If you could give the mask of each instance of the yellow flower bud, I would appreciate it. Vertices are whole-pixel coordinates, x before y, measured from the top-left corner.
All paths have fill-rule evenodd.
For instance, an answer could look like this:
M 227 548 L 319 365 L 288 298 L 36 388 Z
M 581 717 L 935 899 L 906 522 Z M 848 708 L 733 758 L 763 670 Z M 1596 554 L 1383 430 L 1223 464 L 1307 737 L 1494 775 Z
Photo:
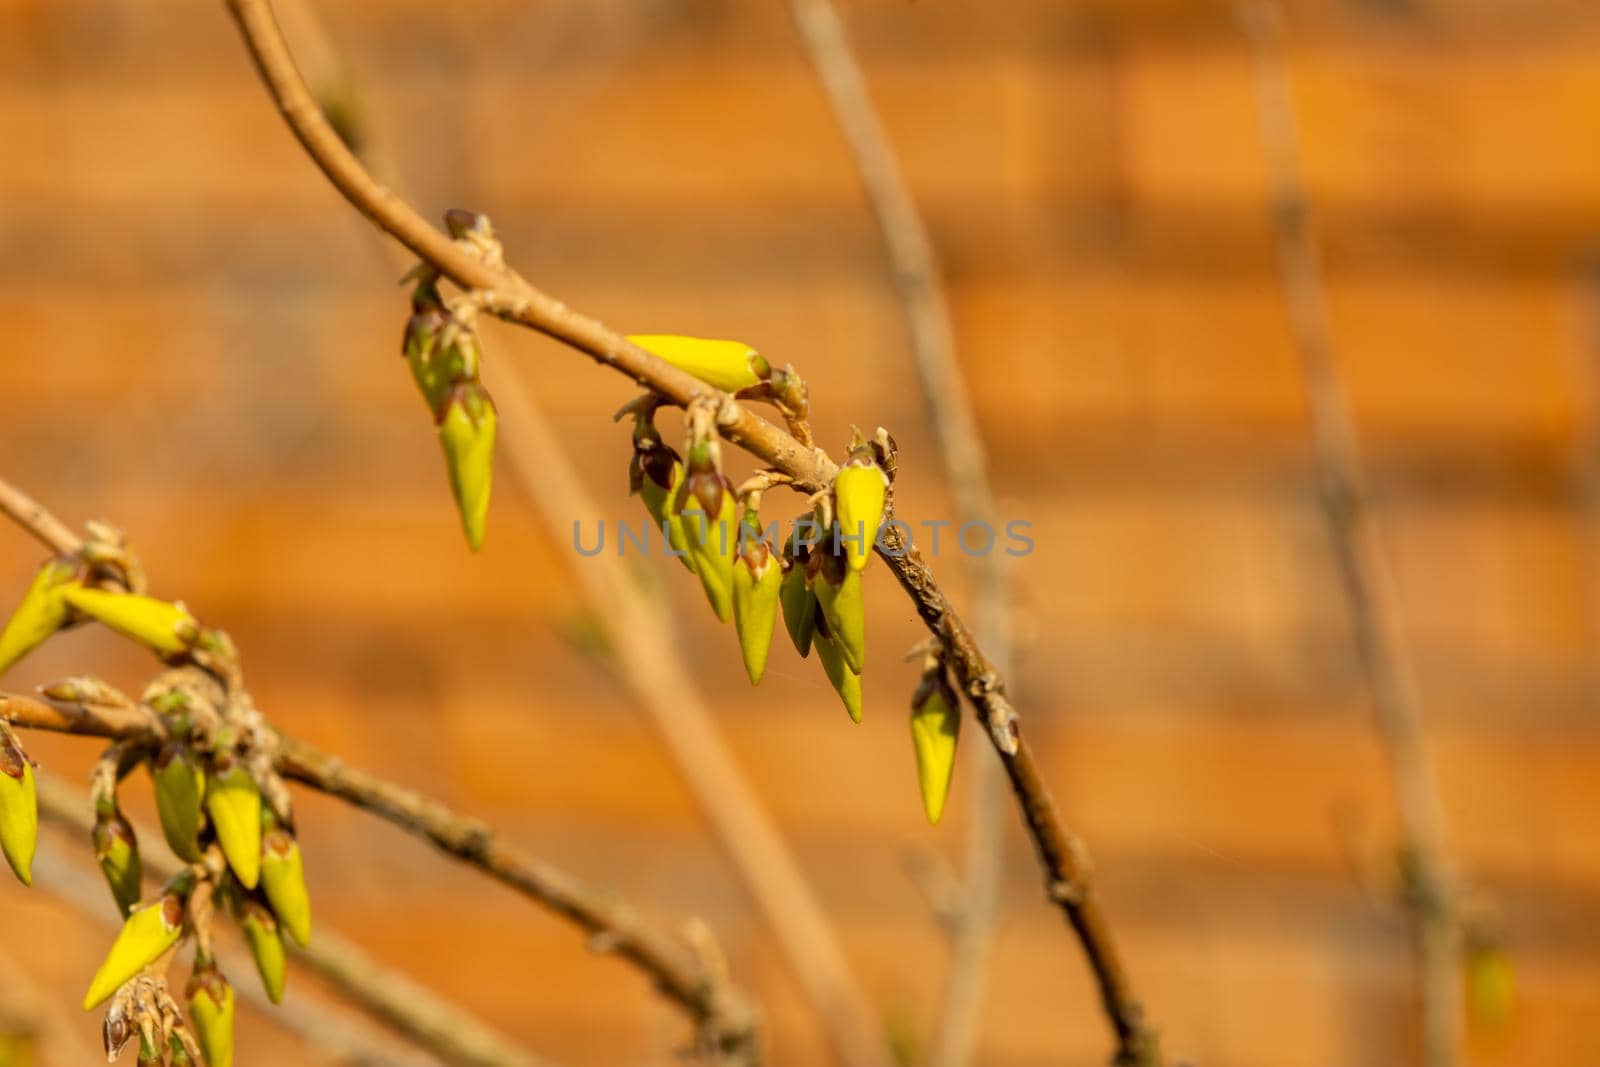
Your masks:
M 910 725 L 920 787 L 925 812 L 930 824 L 937 824 L 944 808 L 953 773 L 960 723 L 959 700 L 944 678 L 943 670 L 940 666 L 926 673 L 912 698 Z
M 813 553 L 813 572 L 812 589 L 828 628 L 844 661 L 852 672 L 859 674 L 864 664 L 865 648 L 865 621 L 862 573 L 848 568 L 843 556 L 832 553 L 827 546 L 820 546 Z
M 685 471 L 677 452 L 663 443 L 648 422 L 641 419 L 634 432 L 635 449 L 630 465 L 630 490 L 639 494 L 657 531 L 664 531 L 673 555 L 692 573 L 695 569 L 681 525 L 671 506 L 685 476 Z
M 230 984 L 210 962 L 197 965 L 186 989 L 190 1017 L 196 1040 L 208 1067 L 232 1067 L 234 1047 L 235 992 Z
M 114 809 L 98 814 L 91 836 L 96 859 L 117 904 L 119 912 L 126 916 L 138 903 L 142 896 L 142 865 L 133 828 L 121 812 Z
M 847 555 L 850 568 L 859 572 L 865 568 L 871 556 L 882 521 L 889 479 L 875 461 L 869 447 L 863 447 L 856 450 L 836 475 L 833 485 L 835 512 L 840 529 L 841 543 Z
M 275 828 L 264 834 L 262 847 L 261 886 L 285 933 L 297 944 L 303 947 L 309 943 L 311 932 L 311 910 L 300 848 L 296 840 L 284 828 Z
M 825 634 L 825 625 L 818 625 L 814 635 L 813 642 L 828 678 L 841 699 L 852 720 L 859 723 L 863 716 L 861 679 L 859 675 L 849 669 L 835 640 Z
M 771 369 L 767 361 L 748 345 L 736 341 L 707 339 L 676 335 L 654 334 L 629 335 L 629 340 L 670 364 L 726 392 L 735 393 L 756 385 L 770 376 Z
M 718 469 L 709 447 L 699 442 L 691 451 L 687 473 L 674 499 L 674 506 L 690 556 L 712 609 L 720 621 L 728 621 L 732 607 L 732 568 L 738 541 L 733 488 Z
M 11 731 L 0 721 L 0 849 L 17 878 L 26 886 L 31 885 L 31 867 L 38 840 L 37 786 L 32 764 Z
M 241 884 L 248 889 L 255 889 L 259 882 L 261 861 L 261 798 L 258 785 L 245 767 L 228 756 L 220 756 L 209 782 L 206 797 L 206 809 L 218 842 L 230 867 Z
M 63 595 L 73 608 L 125 636 L 150 648 L 164 659 L 171 660 L 187 652 L 199 636 L 199 624 L 181 603 L 172 603 L 141 595 L 81 587 L 67 587 Z
M 275 1004 L 281 1002 L 286 982 L 286 954 L 277 923 L 270 911 L 256 901 L 248 899 L 243 903 L 239 921 L 268 998 Z
M 456 500 L 464 532 L 471 549 L 476 552 L 483 543 L 491 489 L 494 445 L 497 427 L 497 414 L 489 394 L 475 381 L 461 384 L 455 388 L 439 422 L 438 434 L 446 459 L 452 490 Z
M 183 742 L 173 741 L 165 746 L 150 765 L 150 772 L 154 783 L 158 817 L 167 843 L 176 855 L 187 862 L 197 862 L 201 857 L 198 838 L 202 810 L 206 793 L 206 775 L 192 751 Z
M 732 574 L 732 594 L 735 625 L 747 674 L 753 684 L 758 684 L 762 678 L 768 657 L 777 615 L 780 589 L 783 579 L 780 562 L 769 544 L 761 538 L 759 518 L 747 511 L 743 527 L 745 543 L 736 554 Z
M 67 623 L 70 613 L 64 594 L 66 588 L 77 584 L 78 565 L 70 559 L 61 558 L 48 561 L 35 576 L 0 636 L 0 673 L 4 673 L 27 653 L 36 647 Z
M 817 605 L 811 586 L 807 565 L 809 554 L 808 546 L 797 543 L 797 538 L 791 536 L 784 548 L 784 573 L 780 589 L 780 601 L 786 629 L 798 653 L 803 657 L 808 656 L 812 646 Z
M 91 1010 L 113 995 L 121 986 L 159 958 L 177 943 L 182 930 L 185 907 L 183 899 L 175 892 L 168 892 L 155 902 L 136 909 L 130 913 L 104 961 L 92 980 L 83 1002 L 84 1011 Z

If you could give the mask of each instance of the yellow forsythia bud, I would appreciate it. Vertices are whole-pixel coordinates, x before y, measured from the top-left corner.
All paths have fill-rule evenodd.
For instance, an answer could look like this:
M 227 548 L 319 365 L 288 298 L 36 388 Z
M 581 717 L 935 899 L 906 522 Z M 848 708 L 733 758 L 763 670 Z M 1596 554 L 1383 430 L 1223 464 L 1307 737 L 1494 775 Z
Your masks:
M 206 809 L 218 842 L 230 867 L 241 884 L 248 889 L 255 889 L 259 882 L 261 861 L 261 797 L 258 785 L 247 769 L 231 756 L 222 755 L 217 758 L 206 792 Z
M 840 537 L 851 569 L 859 572 L 865 568 L 871 556 L 882 520 L 889 481 L 887 476 L 877 464 L 869 447 L 863 446 L 855 450 L 836 476 L 833 485 L 835 512 L 840 529 Z
M 91 835 L 96 859 L 117 904 L 119 912 L 125 916 L 137 905 L 142 896 L 142 865 L 133 828 L 121 812 L 112 808 L 98 813 Z
M 311 910 L 300 848 L 293 836 L 285 829 L 277 826 L 264 834 L 262 846 L 261 886 L 283 930 L 297 944 L 303 947 L 309 943 L 311 932 Z
M 926 671 L 912 699 L 910 726 L 923 805 L 930 824 L 937 824 L 944 808 L 954 768 L 960 722 L 959 701 L 946 680 L 942 666 Z
M 252 898 L 243 902 L 239 921 L 265 991 L 274 1004 L 281 1002 L 286 982 L 286 955 L 277 923 L 270 911 Z
M 776 554 L 762 536 L 758 516 L 748 510 L 742 525 L 742 542 L 736 555 L 732 573 L 732 594 L 735 625 L 747 674 L 753 684 L 759 684 L 765 670 L 776 620 L 782 576 L 781 564 Z
M 66 587 L 77 584 L 78 565 L 74 560 L 59 558 L 47 562 L 35 576 L 23 598 L 0 634 L 0 674 L 4 672 L 67 623 L 70 613 L 64 594 Z
M 835 640 L 826 634 L 826 622 L 818 622 L 813 642 L 828 678 L 841 699 L 852 720 L 859 723 L 863 718 L 861 676 L 849 669 Z
M 183 898 L 175 892 L 168 892 L 155 902 L 136 909 L 129 914 L 108 955 L 92 980 L 83 1002 L 84 1011 L 91 1010 L 113 995 L 122 985 L 160 957 L 177 943 L 182 930 L 185 907 Z
M 687 472 L 674 500 L 674 506 L 690 556 L 712 609 L 720 621 L 728 621 L 733 601 L 731 591 L 733 558 L 738 544 L 733 489 L 718 468 L 711 448 L 706 442 L 697 442 L 690 451 Z
M 199 624 L 181 603 L 171 603 L 147 596 L 82 587 L 68 587 L 62 595 L 73 608 L 131 639 L 147 646 L 164 659 L 172 659 L 188 651 L 199 635 Z
M 196 862 L 201 858 L 198 839 L 201 815 L 206 793 L 206 775 L 194 754 L 183 742 L 171 741 L 162 749 L 150 766 L 150 772 L 154 782 L 158 817 L 167 843 L 176 855 L 188 862 Z
M 859 674 L 863 668 L 865 652 L 865 621 L 862 573 L 848 568 L 843 555 L 834 553 L 829 545 L 820 545 L 812 553 L 812 589 L 831 634 L 844 661 L 852 672 Z
M 646 416 L 637 420 L 634 432 L 634 451 L 629 467 L 630 490 L 639 494 L 657 531 L 665 531 L 668 546 L 684 566 L 692 572 L 694 568 L 682 527 L 673 511 L 672 502 L 686 474 L 678 453 L 663 442 Z
M 190 1018 L 197 1043 L 208 1067 L 232 1067 L 234 1048 L 235 991 L 210 961 L 197 965 L 186 988 Z
M 32 764 L 9 728 L 0 721 L 0 849 L 17 878 L 25 885 L 31 885 L 31 867 L 38 840 L 37 786 Z
M 456 385 L 439 420 L 438 436 L 446 458 L 451 487 L 456 500 L 465 536 L 472 550 L 477 551 L 483 543 L 492 482 L 493 453 L 497 427 L 497 414 L 489 394 L 476 380 Z
M 809 547 L 791 535 L 784 548 L 784 574 L 780 589 L 780 601 L 786 629 L 796 649 L 803 658 L 811 651 L 817 607 L 808 571 Z
M 756 385 L 770 376 L 771 369 L 767 361 L 748 345 L 736 341 L 708 339 L 666 334 L 638 334 L 629 336 L 629 340 L 670 364 L 726 392 L 735 393 Z

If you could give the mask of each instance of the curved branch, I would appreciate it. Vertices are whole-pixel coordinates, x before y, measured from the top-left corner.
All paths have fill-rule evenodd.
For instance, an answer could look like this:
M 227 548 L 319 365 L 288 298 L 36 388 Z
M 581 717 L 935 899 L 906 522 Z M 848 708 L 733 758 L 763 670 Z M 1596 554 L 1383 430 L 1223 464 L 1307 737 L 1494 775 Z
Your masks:
M 513 271 L 480 260 L 433 227 L 369 175 L 324 118 L 294 64 L 266 0 L 226 0 L 257 69 L 292 130 L 315 163 L 348 201 L 378 226 L 458 284 L 480 293 L 485 307 L 495 315 L 561 341 L 681 405 L 700 398 L 715 402 L 720 434 L 793 479 L 798 489 L 816 491 L 830 484 L 838 468 L 821 450 L 809 448 L 728 396 L 651 355 L 596 320 L 580 314 L 532 286 Z M 1060 908 L 1080 940 L 1117 1039 L 1119 1064 L 1159 1063 L 1156 1044 L 1114 946 L 1107 921 L 1092 888 L 1081 845 L 1063 827 L 1000 676 L 939 587 L 929 567 L 893 526 L 887 528 L 878 548 L 930 631 L 945 645 L 948 661 L 1002 762 L 1043 871 L 1048 898 Z

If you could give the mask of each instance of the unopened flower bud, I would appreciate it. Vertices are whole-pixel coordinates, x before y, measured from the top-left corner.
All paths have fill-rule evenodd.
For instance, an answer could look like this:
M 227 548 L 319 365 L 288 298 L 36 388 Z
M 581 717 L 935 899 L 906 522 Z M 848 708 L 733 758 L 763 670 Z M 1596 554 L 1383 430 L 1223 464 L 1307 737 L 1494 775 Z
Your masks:
M 494 445 L 497 427 L 497 413 L 488 392 L 476 380 L 455 385 L 438 423 L 438 436 L 446 458 L 451 487 L 456 500 L 465 536 L 473 551 L 477 551 L 483 543 L 491 489 Z
M 812 574 L 812 590 L 841 656 L 852 672 L 859 674 L 864 664 L 865 648 L 865 620 L 862 578 L 860 571 L 850 569 L 843 554 L 834 550 L 832 545 L 820 545 L 813 551 L 810 566 Z
M 770 649 L 778 608 L 780 589 L 783 581 L 782 566 L 775 552 L 763 536 L 758 515 L 753 511 L 746 511 L 741 527 L 741 534 L 732 571 L 732 594 L 735 625 L 747 674 L 753 684 L 758 684 L 763 676 Z
M 802 657 L 807 657 L 812 647 L 817 606 L 812 590 L 807 565 L 810 549 L 797 535 L 798 531 L 784 543 L 784 574 L 780 589 L 780 601 L 786 629 L 796 649 Z
M 262 842 L 261 886 L 284 932 L 297 944 L 303 947 L 309 943 L 311 932 L 311 910 L 300 847 L 294 837 L 284 827 L 274 827 L 264 834 Z
M 827 624 L 819 609 L 816 621 L 813 642 L 828 679 L 839 696 L 852 720 L 859 723 L 863 715 L 861 676 L 849 669 L 835 639 L 828 633 Z
M 186 988 L 189 1012 L 196 1040 L 208 1067 L 231 1067 L 234 1050 L 235 993 L 231 985 L 212 963 L 197 964 Z
M 910 726 L 923 805 L 930 825 L 938 823 L 945 805 L 954 768 L 960 722 L 959 700 L 946 680 L 942 666 L 934 666 L 925 673 L 911 701 Z
M 269 909 L 253 899 L 246 899 L 242 904 L 239 922 L 268 998 L 274 1003 L 281 1002 L 286 982 L 286 954 L 277 922 Z
M 164 659 L 172 660 L 188 652 L 200 635 L 199 624 L 181 603 L 173 603 L 142 595 L 109 591 L 86 587 L 68 587 L 63 595 L 71 607 L 129 638 L 148 647 Z
M 255 889 L 259 882 L 261 862 L 261 797 L 258 784 L 244 765 L 225 753 L 217 757 L 212 774 L 207 784 L 206 809 L 218 842 L 230 867 L 241 884 L 248 889 Z
M 182 931 L 185 908 L 184 898 L 175 891 L 168 891 L 157 900 L 130 913 L 104 961 L 92 980 L 83 1002 L 84 1011 L 91 1010 L 113 995 L 121 986 L 159 958 L 176 944 Z
M 149 766 L 155 789 L 157 811 L 163 834 L 169 846 L 176 855 L 187 862 L 197 862 L 200 858 L 198 836 L 206 792 L 206 775 L 194 753 L 182 741 L 172 741 L 164 746 Z
M 737 546 L 734 494 L 732 487 L 717 465 L 714 451 L 708 442 L 698 442 L 691 448 L 685 477 L 674 499 L 674 509 L 696 572 L 715 614 L 720 621 L 727 621 L 731 612 L 733 559 Z
M 22 599 L 0 634 L 0 674 L 4 672 L 67 623 L 71 614 L 63 593 L 67 588 L 78 584 L 79 565 L 72 559 L 59 558 L 48 561 L 34 577 Z
M 889 478 L 876 462 L 870 446 L 863 445 L 854 450 L 835 478 L 833 485 L 835 512 L 840 529 L 840 538 L 851 569 L 859 572 L 865 568 L 871 556 L 883 517 Z
M 634 430 L 634 450 L 629 467 L 630 491 L 638 493 L 657 531 L 663 531 L 672 555 L 676 556 L 688 570 L 694 571 L 694 564 L 680 523 L 672 508 L 672 502 L 685 477 L 685 471 L 678 453 L 662 441 L 647 418 L 640 418 Z
M 142 864 L 133 827 L 119 810 L 112 808 L 98 812 L 91 836 L 96 860 L 117 904 L 119 912 L 126 916 L 142 898 Z
M 0 721 L 0 849 L 17 878 L 25 885 L 31 885 L 31 867 L 38 840 L 37 786 L 32 763 L 9 728 Z
M 630 335 L 628 339 L 668 363 L 725 392 L 736 393 L 766 380 L 772 373 L 769 363 L 751 347 L 741 342 L 661 334 Z

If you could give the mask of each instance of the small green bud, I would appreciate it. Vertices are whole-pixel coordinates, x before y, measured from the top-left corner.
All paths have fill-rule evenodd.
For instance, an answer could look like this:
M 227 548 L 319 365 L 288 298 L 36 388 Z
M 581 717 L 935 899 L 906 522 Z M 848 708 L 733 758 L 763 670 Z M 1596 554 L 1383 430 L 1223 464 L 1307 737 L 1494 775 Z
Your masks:
M 259 882 L 261 861 L 261 797 L 258 784 L 246 768 L 230 756 L 222 755 L 217 757 L 206 795 L 206 809 L 217 839 L 230 868 L 245 889 L 255 889 Z
M 861 572 L 849 568 L 843 555 L 834 553 L 826 546 L 820 546 L 812 555 L 812 589 L 828 628 L 844 661 L 852 672 L 859 674 L 864 664 L 865 648 L 865 621 L 863 589 Z
M 736 341 L 707 339 L 675 335 L 651 334 L 629 335 L 629 340 L 670 364 L 726 392 L 733 393 L 752 387 L 765 380 L 772 374 L 768 362 L 748 345 Z
M 850 568 L 858 572 L 864 569 L 870 559 L 883 518 L 889 478 L 875 461 L 870 447 L 863 446 L 855 450 L 836 476 L 833 485 L 835 512 L 841 531 L 841 543 L 847 555 Z
M 183 742 L 173 741 L 165 745 L 150 766 L 150 772 L 154 783 L 158 817 L 167 843 L 176 855 L 187 862 L 197 862 L 201 857 L 198 839 L 206 791 L 206 775 L 194 753 Z
M 781 564 L 776 554 L 762 537 L 758 516 L 747 510 L 742 527 L 744 534 L 732 570 L 732 596 L 735 625 L 747 674 L 753 684 L 759 684 L 765 669 L 774 630 L 783 578 Z
M 46 563 L 34 577 L 22 599 L 0 634 L 0 675 L 66 624 L 71 615 L 64 594 L 67 588 L 78 584 L 78 564 L 69 558 L 57 558 Z
M 269 910 L 255 899 L 246 899 L 242 904 L 239 922 L 268 998 L 275 1004 L 281 1002 L 286 982 L 286 954 L 277 922 Z
M 732 606 L 732 568 L 738 541 L 733 488 L 717 467 L 710 449 L 703 442 L 691 450 L 687 472 L 674 500 L 674 506 L 690 556 L 712 609 L 720 621 L 728 621 Z
M 31 886 L 31 867 L 38 840 L 37 786 L 32 763 L 10 729 L 0 722 L 0 849 L 17 878 L 26 886 Z
M 784 574 L 780 590 L 780 599 L 785 626 L 796 649 L 803 658 L 811 651 L 817 607 L 807 567 L 809 549 L 806 545 L 797 543 L 797 537 L 792 537 L 785 543 L 784 558 Z
M 300 846 L 286 829 L 277 826 L 264 834 L 262 848 L 261 879 L 262 888 L 285 933 L 297 944 L 303 947 L 309 943 L 311 932 L 311 911 Z
M 942 814 L 953 774 L 960 723 L 959 702 L 939 666 L 926 672 L 912 698 L 910 726 L 923 805 L 930 825 L 937 825 Z
M 210 961 L 197 965 L 186 988 L 190 1016 L 196 1040 L 208 1067 L 232 1067 L 234 1047 L 235 991 Z
M 159 958 L 176 944 L 182 931 L 185 908 L 184 900 L 175 892 L 167 892 L 155 902 L 136 909 L 130 913 L 104 961 L 92 980 L 83 1002 L 84 1011 L 92 1010 L 114 994 L 121 986 Z
M 494 445 L 497 427 L 497 413 L 489 395 L 476 380 L 455 385 L 438 424 L 439 439 L 445 455 L 452 491 L 456 500 L 465 536 L 473 552 L 480 549 L 484 540 L 491 489 Z
M 849 669 L 835 640 L 826 634 L 826 622 L 818 621 L 813 642 L 828 678 L 841 699 L 852 720 L 859 723 L 863 718 L 861 676 Z
M 68 587 L 62 595 L 73 608 L 129 638 L 150 648 L 164 659 L 172 660 L 187 652 L 199 637 L 199 624 L 181 603 L 172 603 L 142 595 L 107 591 L 86 587 Z
M 91 835 L 96 860 L 117 904 L 119 912 L 125 916 L 137 905 L 142 896 L 142 864 L 133 827 L 119 810 L 113 809 L 98 813 Z
M 440 338 L 450 323 L 450 317 L 441 304 L 425 303 L 419 306 L 414 298 L 414 313 L 407 322 L 403 342 L 402 351 L 416 383 L 431 411 L 436 415 L 444 407 L 452 381 L 443 371 L 444 360 L 436 357 Z
M 634 432 L 634 451 L 629 467 L 630 490 L 639 494 L 656 529 L 664 531 L 673 553 L 691 573 L 695 569 L 681 525 L 673 511 L 672 502 L 685 477 L 685 471 L 678 453 L 663 443 L 647 420 L 641 419 Z

